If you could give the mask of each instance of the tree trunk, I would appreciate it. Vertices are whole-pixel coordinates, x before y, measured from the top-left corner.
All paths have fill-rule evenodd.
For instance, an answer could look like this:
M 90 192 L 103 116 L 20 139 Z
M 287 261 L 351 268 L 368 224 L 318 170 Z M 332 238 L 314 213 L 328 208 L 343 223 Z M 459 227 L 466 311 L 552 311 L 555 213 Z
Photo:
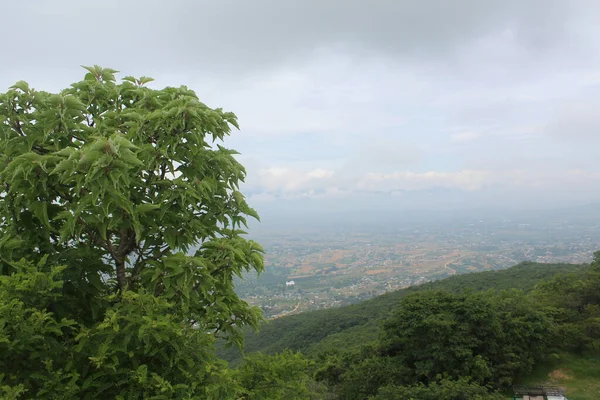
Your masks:
M 127 284 L 126 285 L 125 264 L 125 260 L 123 259 L 121 260 L 115 260 L 116 262 L 116 272 L 117 280 L 120 290 L 121 294 L 125 291 Z

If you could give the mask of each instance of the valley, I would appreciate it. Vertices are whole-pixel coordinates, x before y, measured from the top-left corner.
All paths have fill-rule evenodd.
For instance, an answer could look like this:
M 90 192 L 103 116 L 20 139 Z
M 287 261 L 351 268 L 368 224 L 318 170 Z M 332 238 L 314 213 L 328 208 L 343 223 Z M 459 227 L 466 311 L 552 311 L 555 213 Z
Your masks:
M 263 232 L 256 238 L 265 248 L 266 271 L 257 278 L 256 274 L 244 276 L 244 280 L 236 280 L 236 290 L 248 303 L 260 307 L 267 319 L 308 311 L 349 305 L 388 292 L 463 273 L 491 270 L 501 270 L 526 260 L 549 263 L 584 263 L 590 261 L 600 242 L 600 237 L 595 218 L 581 219 L 565 217 L 559 222 L 546 218 L 533 219 L 503 218 L 483 220 L 466 219 L 424 223 L 394 228 L 382 226 L 357 228 L 343 231 L 327 230 L 297 231 L 293 233 L 282 231 Z

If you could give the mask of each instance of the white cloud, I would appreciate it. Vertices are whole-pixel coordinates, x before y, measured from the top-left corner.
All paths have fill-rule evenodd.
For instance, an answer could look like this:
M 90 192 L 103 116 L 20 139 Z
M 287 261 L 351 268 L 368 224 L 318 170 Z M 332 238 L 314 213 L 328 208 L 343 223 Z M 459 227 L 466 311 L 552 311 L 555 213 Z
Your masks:
M 469 192 L 495 193 L 500 197 L 505 193 L 520 193 L 525 196 L 536 193 L 558 193 L 562 191 L 571 191 L 578 187 L 587 187 L 581 193 L 599 192 L 600 172 L 573 169 L 567 170 L 558 170 L 551 168 L 544 170 L 524 170 L 520 169 L 504 170 L 463 170 L 450 172 L 446 171 L 430 171 L 424 172 L 400 171 L 389 173 L 364 173 L 355 175 L 352 179 L 340 179 L 341 173 L 323 169 L 304 171 L 287 168 L 272 168 L 263 170 L 259 173 L 260 178 L 253 188 L 253 199 L 260 201 L 272 201 L 276 199 L 309 198 L 346 198 L 356 196 L 362 193 L 378 193 L 382 195 L 401 196 L 403 193 L 425 191 L 436 189 L 448 189 Z
M 451 139 L 453 142 L 460 143 L 464 143 L 474 141 L 478 139 L 482 136 L 480 132 L 470 131 L 464 131 L 462 132 L 456 133 L 452 135 L 451 134 Z
M 321 169 L 314 169 L 316 170 L 309 171 L 307 174 L 308 177 L 312 179 L 316 179 L 331 178 L 334 174 L 334 172 L 329 170 Z
M 253 192 L 267 191 L 267 193 L 282 194 L 302 194 L 309 197 L 315 190 L 325 189 L 331 185 L 331 179 L 334 175 L 334 172 L 326 169 L 317 169 L 306 171 L 297 170 L 281 167 L 266 168 L 259 171 L 253 185 Z
M 600 128 L 600 73 L 600 2 L 596 0 L 489 0 L 483 1 L 391 0 L 328 0 L 296 2 L 276 0 L 239 1 L 177 0 L 173 2 L 108 0 L 104 7 L 73 0 L 42 1 L 33 7 L 22 2 L 8 2 L 0 35 L 20 31 L 19 41 L 6 41 L 5 54 L 20 54 L 0 67 L 0 85 L 4 88 L 23 78 L 39 89 L 57 91 L 84 75 L 79 64 L 97 64 L 122 70 L 123 75 L 149 75 L 157 79 L 154 87 L 184 84 L 195 90 L 204 103 L 236 112 L 242 129 L 224 144 L 241 152 L 249 175 L 245 188 L 254 200 L 266 201 L 295 198 L 351 197 L 365 191 L 407 198 L 405 192 L 443 188 L 504 199 L 511 193 L 517 201 L 522 193 L 544 193 L 544 200 L 553 201 L 560 193 L 600 200 L 596 189 L 600 160 L 596 151 Z M 140 17 L 106 31 L 103 25 L 118 3 L 124 14 Z M 98 43 L 92 52 L 74 52 L 72 48 L 84 48 L 89 43 Z M 133 43 L 145 43 L 145 52 L 131 51 Z M 27 29 L 20 29 L 21 21 L 28 21 Z M 69 37 L 68 41 L 56 41 L 55 37 Z

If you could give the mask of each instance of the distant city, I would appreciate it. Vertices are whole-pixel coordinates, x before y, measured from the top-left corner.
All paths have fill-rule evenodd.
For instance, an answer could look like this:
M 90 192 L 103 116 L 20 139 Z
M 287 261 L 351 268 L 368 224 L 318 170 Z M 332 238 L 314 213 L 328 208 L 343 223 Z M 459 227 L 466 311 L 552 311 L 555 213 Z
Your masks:
M 600 207 L 588 207 L 579 209 L 540 213 L 515 213 L 483 218 L 457 214 L 449 218 L 424 218 L 420 221 L 372 224 L 350 227 L 332 223 L 331 228 L 285 228 L 269 229 L 263 226 L 255 237 L 266 249 L 266 271 L 257 278 L 255 274 L 236 281 L 236 290 L 249 303 L 260 307 L 268 319 L 305 311 L 335 307 L 350 304 L 388 292 L 457 274 L 480 271 L 504 269 L 524 261 L 548 263 L 585 263 L 591 260 L 594 252 L 600 249 L 600 211 Z

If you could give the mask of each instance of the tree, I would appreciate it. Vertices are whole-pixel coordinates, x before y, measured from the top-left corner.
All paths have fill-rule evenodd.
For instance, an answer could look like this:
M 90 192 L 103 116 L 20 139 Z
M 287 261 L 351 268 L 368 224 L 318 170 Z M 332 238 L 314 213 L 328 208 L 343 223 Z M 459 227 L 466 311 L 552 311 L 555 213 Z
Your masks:
M 559 347 L 570 350 L 581 351 L 587 349 L 592 349 L 596 350 L 600 348 L 600 252 L 594 253 L 594 259 L 587 269 L 581 273 L 561 274 L 538 285 L 534 291 L 534 295 L 540 307 L 544 307 L 548 313 L 552 315 L 558 326 L 558 343 Z
M 354 349 L 334 350 L 319 355 L 318 367 L 314 372 L 315 379 L 328 385 L 336 394 L 340 398 L 351 400 L 363 400 L 376 393 L 380 387 L 395 383 L 399 376 L 403 376 L 406 368 L 391 357 L 380 357 L 374 344 L 370 344 Z
M 32 397 L 49 384 L 43 376 L 63 376 L 72 385 L 74 398 L 101 397 L 151 398 L 158 395 L 170 398 L 182 398 L 216 392 L 222 378 L 224 391 L 233 388 L 211 348 L 215 336 L 224 336 L 230 343 L 241 344 L 240 326 L 257 326 L 261 313 L 243 301 L 234 292 L 233 276 L 263 269 L 262 247 L 244 237 L 247 217 L 259 218 L 238 189 L 246 174 L 242 165 L 234 157 L 237 153 L 220 144 L 237 124 L 235 114 L 203 105 L 193 91 L 185 87 L 156 90 L 146 86 L 152 79 L 127 77 L 117 83 L 113 69 L 86 67 L 85 79 L 56 94 L 34 90 L 21 80 L 0 96 L 0 187 L 0 274 L 6 277 L 2 288 L 17 287 L 23 282 L 39 279 L 50 282 L 45 297 L 33 290 L 14 290 L 2 300 L 16 302 L 25 318 L 37 315 L 49 324 L 42 337 L 53 337 L 63 352 L 42 348 L 37 355 L 44 364 L 34 363 L 10 375 L 9 365 L 0 361 L 0 377 L 7 388 L 21 387 Z M 18 342 L 27 330 L 1 330 L 0 342 Z M 15 316 L 3 306 L 0 325 L 6 327 Z M 17 349 L 9 347 L 3 358 Z
M 500 388 L 509 386 L 515 377 L 529 373 L 536 362 L 544 358 L 548 346 L 552 341 L 552 325 L 550 320 L 543 312 L 538 310 L 530 299 L 518 290 L 495 293 L 491 291 L 473 294 L 454 294 L 438 291 L 429 291 L 406 296 L 392 317 L 385 322 L 381 345 L 381 356 L 390 357 L 406 367 L 408 373 L 397 383 L 410 385 L 419 382 L 426 384 L 445 378 L 452 379 L 467 378 L 476 383 Z
M 288 350 L 272 356 L 259 353 L 248 355 L 242 364 L 236 371 L 236 379 L 242 388 L 240 398 L 249 400 L 276 399 L 324 399 L 323 387 L 319 388 L 311 378 L 309 372 L 312 363 L 300 353 Z M 310 389 L 311 384 L 315 390 Z M 319 393 L 314 391 L 319 389 Z
M 439 382 L 434 382 L 427 386 L 422 384 L 404 387 L 389 385 L 381 388 L 376 396 L 370 398 L 373 400 L 502 400 L 506 397 L 498 393 L 493 393 L 487 388 L 471 382 L 466 378 L 462 378 L 454 381 L 444 379 Z

